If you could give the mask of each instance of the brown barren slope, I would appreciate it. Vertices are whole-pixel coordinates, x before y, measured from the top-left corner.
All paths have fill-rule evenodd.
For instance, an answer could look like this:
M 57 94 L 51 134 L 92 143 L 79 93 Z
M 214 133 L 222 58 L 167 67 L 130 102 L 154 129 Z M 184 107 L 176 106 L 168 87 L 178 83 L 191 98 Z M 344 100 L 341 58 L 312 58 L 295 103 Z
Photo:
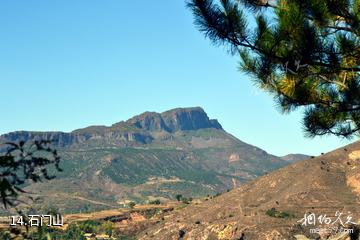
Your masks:
M 197 205 L 193 204 L 184 209 L 175 211 L 162 222 L 141 233 L 137 238 L 142 239 L 239 239 L 253 240 L 264 239 L 295 239 L 295 235 L 303 235 L 313 240 L 320 235 L 310 233 L 309 227 L 302 226 L 300 221 L 306 213 L 314 213 L 318 216 L 326 214 L 334 221 L 336 211 L 343 212 L 342 218 L 345 222 L 347 216 L 352 216 L 353 222 L 360 222 L 360 207 L 359 203 L 360 191 L 360 141 L 350 145 L 318 157 L 295 163 L 256 179 L 243 185 L 239 188 L 210 200 Z M 270 217 L 265 212 L 274 207 L 277 211 L 291 214 L 292 216 L 284 218 Z M 319 228 L 325 226 L 315 225 Z M 178 237 L 183 234 L 183 238 Z

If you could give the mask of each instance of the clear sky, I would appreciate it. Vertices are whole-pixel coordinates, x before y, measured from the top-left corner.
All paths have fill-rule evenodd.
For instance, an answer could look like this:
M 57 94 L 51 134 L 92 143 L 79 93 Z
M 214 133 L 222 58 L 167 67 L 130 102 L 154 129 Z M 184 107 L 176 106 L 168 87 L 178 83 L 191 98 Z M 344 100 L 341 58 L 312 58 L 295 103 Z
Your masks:
M 226 130 L 245 142 L 255 145 L 273 154 L 301 153 L 317 155 L 347 144 L 349 142 L 333 137 L 309 139 L 305 138 L 302 130 L 300 113 L 281 115 L 271 97 L 257 90 L 252 84 L 248 77 L 237 71 L 238 58 L 228 54 L 226 49 L 213 46 L 204 36 L 195 29 L 190 11 L 186 8 L 183 0 L 160 0 L 145 1 L 122 0 L 63 0 L 59 1 L 37 0 L 2 0 L 0 6 L 0 64 L 1 100 L 0 134 L 17 130 L 53 130 L 68 131 L 91 125 L 109 125 L 145 111 L 163 111 L 177 107 L 202 106 L 211 118 L 217 118 Z

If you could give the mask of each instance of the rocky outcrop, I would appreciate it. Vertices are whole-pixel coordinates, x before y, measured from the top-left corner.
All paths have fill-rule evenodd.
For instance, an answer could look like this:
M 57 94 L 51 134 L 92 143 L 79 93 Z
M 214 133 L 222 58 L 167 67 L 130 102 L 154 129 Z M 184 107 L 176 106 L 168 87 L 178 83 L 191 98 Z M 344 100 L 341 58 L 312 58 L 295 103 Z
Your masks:
M 128 120 L 127 123 L 131 124 L 138 128 L 149 131 L 153 131 L 162 130 L 168 131 L 170 130 L 165 123 L 161 115 L 161 114 L 154 112 L 146 112 L 142 114 L 134 117 Z
M 203 109 L 199 107 L 194 108 L 181 108 L 175 109 L 165 112 L 161 114 L 166 124 L 171 131 L 186 130 L 196 130 L 206 128 L 211 128 L 222 129 L 221 125 L 215 120 L 210 120 L 209 118 Z
M 125 146 L 137 144 L 145 144 L 150 143 L 154 138 L 149 134 L 139 132 L 129 131 L 120 132 L 118 131 L 91 132 L 73 132 L 69 133 L 57 132 L 35 132 L 21 131 L 19 132 L 14 132 L 6 134 L 0 136 L 0 143 L 13 142 L 43 140 L 51 141 L 54 147 L 59 148 L 80 147 L 85 147 L 92 146 L 101 147 L 102 145 Z
M 55 143 L 56 147 L 64 147 L 69 145 L 76 141 L 80 141 L 80 139 L 76 139 L 76 136 L 74 136 L 68 133 L 60 132 L 42 132 L 20 131 L 15 131 L 17 132 L 13 132 L 6 134 L 0 136 L 0 142 L 16 142 L 33 140 L 44 140 L 51 141 Z M 83 140 L 86 140 L 86 136 L 82 136 Z
M 206 113 L 203 109 L 199 107 L 193 108 L 178 108 L 161 113 L 161 114 L 153 112 L 146 112 L 142 114 L 128 120 L 127 122 L 141 129 L 151 131 L 157 131 L 161 130 L 169 132 L 172 132 L 188 130 L 195 130 L 209 128 L 222 129 L 222 127 L 218 121 L 214 119 L 209 119 Z
M 124 146 L 149 143 L 154 139 L 150 132 L 159 131 L 165 131 L 169 133 L 185 130 L 195 130 L 209 128 L 222 129 L 221 125 L 215 119 L 210 119 L 202 108 L 197 107 L 195 108 L 179 108 L 164 112 L 165 113 L 147 112 L 143 113 L 128 120 L 117 123 L 109 127 L 105 126 L 92 126 L 74 131 L 69 133 L 59 132 L 41 132 L 21 131 L 13 132 L 0 136 L 0 142 L 13 142 L 35 140 L 48 140 L 53 142 L 54 146 L 58 148 L 78 146 L 98 146 L 105 145 Z

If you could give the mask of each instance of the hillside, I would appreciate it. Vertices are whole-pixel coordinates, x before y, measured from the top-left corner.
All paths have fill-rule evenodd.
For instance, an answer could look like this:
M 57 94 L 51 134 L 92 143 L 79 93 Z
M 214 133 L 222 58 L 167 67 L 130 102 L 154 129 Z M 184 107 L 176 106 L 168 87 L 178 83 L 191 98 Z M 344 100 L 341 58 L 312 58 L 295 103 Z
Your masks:
M 177 193 L 187 197 L 198 197 L 215 194 L 236 187 L 241 183 L 250 180 L 286 165 L 288 162 L 278 157 L 268 154 L 264 151 L 241 141 L 225 131 L 217 120 L 210 119 L 202 108 L 195 108 L 178 108 L 161 113 L 145 112 L 126 121 L 122 121 L 111 126 L 92 126 L 66 133 L 62 132 L 33 132 L 23 131 L 13 132 L 0 136 L 0 142 L 42 139 L 51 140 L 62 158 L 61 165 L 65 172 L 56 173 L 57 178 L 49 182 L 31 184 L 25 190 L 38 194 L 43 200 L 38 204 L 32 205 L 44 208 L 55 204 L 60 210 L 65 212 L 98 210 L 117 207 L 127 201 L 145 202 L 149 200 L 158 199 L 164 201 L 174 198 Z
M 302 154 L 290 154 L 286 155 L 280 158 L 282 159 L 289 162 L 295 162 L 308 159 L 312 157 L 311 156 Z
M 139 239 L 180 239 L 179 234 L 185 239 L 244 239 L 248 240 L 269 239 L 319 239 L 319 234 L 310 233 L 310 228 L 317 228 L 324 229 L 339 226 L 339 221 L 333 225 L 319 224 L 320 215 L 330 217 L 332 223 L 338 218 L 334 216 L 338 210 L 344 214 L 341 216 L 344 226 L 348 216 L 352 218 L 352 222 L 358 223 L 360 219 L 360 207 L 359 203 L 360 191 L 360 141 L 348 146 L 318 157 L 294 163 L 242 185 L 238 188 L 215 198 L 174 212 L 162 222 L 148 229 L 139 235 Z M 303 226 L 301 220 L 306 212 L 308 214 L 315 213 L 315 225 Z M 322 232 L 321 239 L 325 239 L 329 235 L 333 236 L 328 239 L 349 239 L 347 234 L 337 235 L 333 232 L 329 234 Z

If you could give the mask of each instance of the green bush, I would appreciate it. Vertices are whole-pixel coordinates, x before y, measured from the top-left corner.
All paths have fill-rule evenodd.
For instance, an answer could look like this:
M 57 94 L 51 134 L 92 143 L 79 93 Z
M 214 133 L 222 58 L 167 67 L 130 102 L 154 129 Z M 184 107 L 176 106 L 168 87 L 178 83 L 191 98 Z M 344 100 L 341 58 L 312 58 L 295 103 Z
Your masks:
M 180 200 L 184 197 L 180 194 L 177 194 L 175 198 L 178 200 L 176 201 L 182 201 Z
M 271 208 L 266 211 L 266 215 L 267 215 L 271 217 L 280 218 L 290 218 L 294 217 L 294 215 L 288 212 L 284 212 L 276 210 L 275 208 Z
M 64 239 L 69 240 L 74 240 L 72 239 L 81 240 L 86 240 L 86 239 L 83 233 L 80 229 L 75 223 L 71 223 L 67 228 L 65 234 Z
M 132 209 L 135 207 L 136 203 L 135 202 L 131 202 L 127 205 Z
M 157 199 L 153 201 L 148 202 L 151 204 L 156 205 L 160 205 L 161 203 L 162 202 L 158 199 Z
M 10 232 L 6 230 L 2 229 L 0 232 L 0 239 L 6 240 L 10 240 L 13 239 L 11 236 Z
M 82 231 L 86 233 L 97 233 L 98 231 L 98 227 L 100 224 L 100 222 L 92 220 L 88 220 L 84 221 L 78 222 L 78 228 Z
M 106 234 L 110 236 L 114 235 L 113 234 L 114 227 L 114 223 L 113 223 L 110 221 L 105 221 L 107 222 L 103 222 L 100 227 L 101 231 Z

